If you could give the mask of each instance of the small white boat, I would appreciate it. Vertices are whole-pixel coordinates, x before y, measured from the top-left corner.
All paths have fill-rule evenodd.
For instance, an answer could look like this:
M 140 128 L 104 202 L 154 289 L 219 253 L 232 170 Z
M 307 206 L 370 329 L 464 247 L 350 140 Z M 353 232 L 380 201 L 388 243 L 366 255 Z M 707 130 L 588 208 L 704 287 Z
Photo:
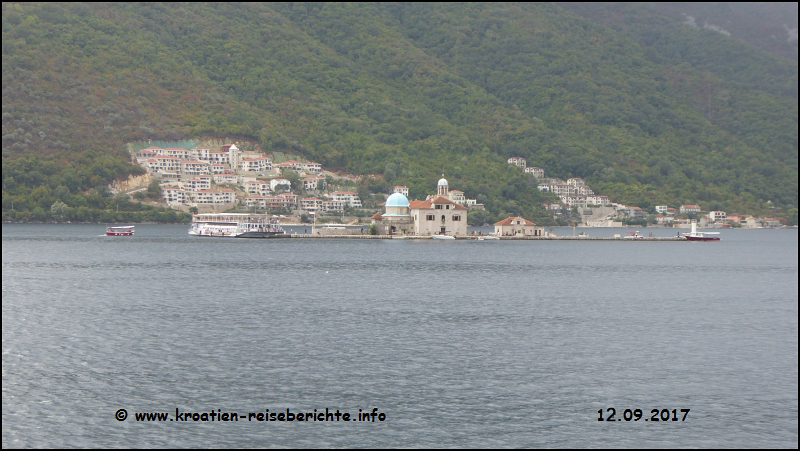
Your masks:
M 623 238 L 626 239 L 643 239 L 645 238 L 638 230 L 634 232 L 627 232 L 627 235 Z
M 455 237 L 446 235 L 432 235 L 433 240 L 434 239 L 443 240 L 455 240 Z

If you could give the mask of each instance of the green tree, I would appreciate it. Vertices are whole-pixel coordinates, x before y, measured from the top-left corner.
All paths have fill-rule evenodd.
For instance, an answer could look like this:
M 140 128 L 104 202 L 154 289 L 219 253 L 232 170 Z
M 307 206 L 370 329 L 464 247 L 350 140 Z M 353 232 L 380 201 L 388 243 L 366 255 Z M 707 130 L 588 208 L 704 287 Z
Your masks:
M 147 197 L 153 200 L 160 200 L 162 192 L 158 179 L 153 179 L 148 186 L 146 191 L 147 193 Z
M 66 219 L 70 209 L 66 204 L 60 201 L 56 201 L 56 202 L 52 204 L 50 211 L 50 217 L 60 222 Z
M 290 182 L 292 187 L 297 190 L 302 190 L 303 187 L 302 180 L 298 174 L 294 170 L 288 169 L 281 169 L 281 176 L 286 179 Z
M 42 207 L 38 206 L 33 209 L 33 211 L 31 217 L 34 221 L 38 221 L 41 222 L 46 221 L 48 217 L 47 213 Z

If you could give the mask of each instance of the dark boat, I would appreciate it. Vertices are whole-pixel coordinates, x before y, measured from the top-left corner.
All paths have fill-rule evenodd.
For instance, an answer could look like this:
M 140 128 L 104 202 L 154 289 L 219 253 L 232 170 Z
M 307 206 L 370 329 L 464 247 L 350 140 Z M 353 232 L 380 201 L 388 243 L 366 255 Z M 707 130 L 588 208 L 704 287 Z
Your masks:
M 697 225 L 694 221 L 692 224 L 692 231 L 689 233 L 684 233 L 683 236 L 687 241 L 720 241 L 720 238 L 716 236 L 708 236 L 711 235 L 719 235 L 719 232 L 697 232 Z

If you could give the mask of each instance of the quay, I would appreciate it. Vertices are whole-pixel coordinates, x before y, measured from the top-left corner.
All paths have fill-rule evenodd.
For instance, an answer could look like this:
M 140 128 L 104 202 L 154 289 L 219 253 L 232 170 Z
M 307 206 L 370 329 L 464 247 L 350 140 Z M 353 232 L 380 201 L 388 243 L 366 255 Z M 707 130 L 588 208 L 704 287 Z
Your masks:
M 511 241 L 551 241 L 555 240 L 584 241 L 613 241 L 636 242 L 644 241 L 649 242 L 658 241 L 662 242 L 671 241 L 686 241 L 685 237 L 642 237 L 633 239 L 622 237 L 598 237 L 576 236 L 501 236 L 498 240 Z M 324 234 L 296 234 L 291 234 L 291 238 L 308 239 L 376 239 L 380 240 L 399 239 L 417 240 L 432 239 L 431 236 L 402 236 L 380 235 Z M 479 236 L 468 235 L 455 237 L 456 240 L 478 240 Z

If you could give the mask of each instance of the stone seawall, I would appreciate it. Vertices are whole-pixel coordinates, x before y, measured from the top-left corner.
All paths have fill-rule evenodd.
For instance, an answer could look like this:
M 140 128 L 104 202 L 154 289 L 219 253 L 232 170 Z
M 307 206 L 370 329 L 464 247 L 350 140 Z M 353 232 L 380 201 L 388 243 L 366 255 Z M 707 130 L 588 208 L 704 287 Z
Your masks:
M 687 241 L 682 237 L 647 237 L 634 239 L 621 237 L 591 237 L 569 236 L 559 236 L 537 237 L 524 236 L 522 237 L 500 237 L 499 239 L 505 241 L 622 241 L 626 242 L 681 241 Z M 292 234 L 290 238 L 309 239 L 401 239 L 417 240 L 432 239 L 430 236 L 409 236 L 367 235 L 317 234 L 318 235 L 305 234 Z M 478 240 L 480 236 L 464 236 L 462 237 L 456 237 L 456 240 Z M 487 241 L 497 241 L 495 240 L 484 240 Z

